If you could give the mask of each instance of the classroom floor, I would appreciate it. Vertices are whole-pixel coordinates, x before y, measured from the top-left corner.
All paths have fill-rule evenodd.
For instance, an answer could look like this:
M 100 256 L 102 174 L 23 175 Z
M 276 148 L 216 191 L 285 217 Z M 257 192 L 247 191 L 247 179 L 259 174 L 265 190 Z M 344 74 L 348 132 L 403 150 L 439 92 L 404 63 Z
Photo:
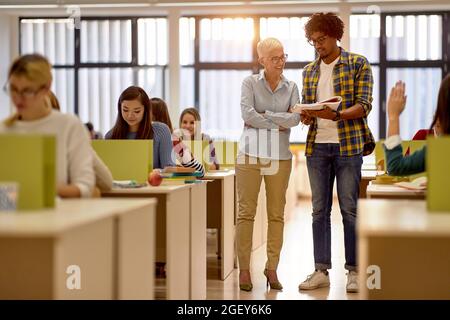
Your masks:
M 208 275 L 207 286 L 207 299 L 214 300 L 303 300 L 319 299 L 346 300 L 358 299 L 359 295 L 355 293 L 346 293 L 345 287 L 347 278 L 344 267 L 345 261 L 342 219 L 340 213 L 337 199 L 333 201 L 332 220 L 332 262 L 333 268 L 329 271 L 331 287 L 299 292 L 298 286 L 314 269 L 312 230 L 311 199 L 301 199 L 298 203 L 289 221 L 285 225 L 284 242 L 278 270 L 279 281 L 283 284 L 284 289 L 281 291 L 266 289 L 266 281 L 263 271 L 266 259 L 266 245 L 261 246 L 252 252 L 252 274 L 253 290 L 249 292 L 240 291 L 238 284 L 238 268 L 234 270 L 224 281 L 220 281 L 220 260 L 216 259 L 217 246 L 215 230 L 208 230 L 207 252 L 207 271 Z M 156 286 L 155 299 L 165 299 L 165 279 L 156 279 Z
M 346 293 L 345 287 L 347 278 L 344 266 L 345 262 L 342 221 L 337 200 L 333 202 L 332 221 L 332 263 L 333 267 L 330 271 L 331 288 L 322 288 L 310 291 L 299 291 L 298 286 L 314 269 L 312 230 L 311 199 L 301 199 L 290 219 L 285 225 L 284 243 L 281 255 L 278 271 L 279 280 L 283 285 L 283 291 L 265 289 L 266 282 L 263 272 L 266 256 L 266 246 L 264 245 L 252 252 L 252 274 L 253 290 L 249 292 L 240 291 L 238 285 L 238 268 L 234 270 L 224 281 L 218 279 L 219 269 L 219 262 L 215 256 L 216 245 L 214 233 L 209 232 L 208 241 L 208 278 L 217 277 L 218 281 L 210 278 L 207 282 L 207 299 L 222 300 L 246 300 L 259 299 L 298 300 L 321 299 L 343 300 L 358 299 L 360 295 L 353 293 Z

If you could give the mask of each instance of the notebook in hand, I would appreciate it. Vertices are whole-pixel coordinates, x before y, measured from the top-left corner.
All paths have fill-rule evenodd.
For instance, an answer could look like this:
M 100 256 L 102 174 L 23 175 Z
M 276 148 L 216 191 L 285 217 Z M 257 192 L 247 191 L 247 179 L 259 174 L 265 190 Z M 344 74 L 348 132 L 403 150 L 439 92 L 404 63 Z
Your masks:
M 336 111 L 339 106 L 339 105 L 342 101 L 342 97 L 338 96 L 335 96 L 330 98 L 316 103 L 310 104 L 297 104 L 293 107 L 292 111 L 297 113 L 301 113 L 303 110 L 307 110 L 314 111 L 322 110 L 327 106 L 332 109 Z

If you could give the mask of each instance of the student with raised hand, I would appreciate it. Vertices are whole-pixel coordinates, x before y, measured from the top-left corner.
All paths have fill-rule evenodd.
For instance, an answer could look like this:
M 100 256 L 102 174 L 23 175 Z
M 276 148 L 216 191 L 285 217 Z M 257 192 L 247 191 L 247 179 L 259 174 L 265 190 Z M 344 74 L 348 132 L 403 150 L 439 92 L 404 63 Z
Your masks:
M 163 99 L 157 98 L 151 98 L 152 106 L 152 112 L 153 120 L 164 123 L 168 126 L 172 134 L 173 149 L 177 157 L 177 159 L 183 167 L 192 168 L 201 173 L 200 177 L 204 177 L 205 171 L 204 166 L 194 157 L 189 149 L 185 144 L 181 143 L 182 139 L 180 137 L 177 133 L 173 133 L 172 125 L 167 105 Z
M 419 150 L 408 156 L 404 156 L 401 143 L 400 132 L 400 122 L 399 118 L 405 107 L 407 98 L 405 94 L 405 83 L 399 80 L 392 89 L 389 96 L 387 105 L 388 121 L 388 137 L 384 142 L 387 170 L 390 175 L 407 175 L 424 172 L 426 168 L 425 164 L 426 152 L 426 147 Z M 430 129 L 434 131 L 436 137 L 450 134 L 450 73 L 442 80 L 439 91 L 437 102 L 437 106 Z
M 258 198 L 262 179 L 265 181 L 268 223 L 267 240 L 267 261 L 263 272 L 266 278 L 266 285 L 270 285 L 271 289 L 282 290 L 283 286 L 278 279 L 277 272 L 283 241 L 286 196 L 292 165 L 292 154 L 289 149 L 289 142 L 290 128 L 299 124 L 300 114 L 288 113 L 289 109 L 299 102 L 299 94 L 297 86 L 294 81 L 289 81 L 283 74 L 287 56 L 281 42 L 274 38 L 267 38 L 258 43 L 257 47 L 258 59 L 263 68 L 259 74 L 251 75 L 243 80 L 241 94 L 241 112 L 245 125 L 239 144 L 239 152 L 236 165 L 236 174 L 239 209 L 236 230 L 236 241 L 239 266 L 239 288 L 244 291 L 251 291 L 253 287 L 250 271 L 250 266 L 254 220 L 256 214 Z
M 113 128 L 105 135 L 105 139 L 146 139 L 153 140 L 153 167 L 156 169 L 163 169 L 168 166 L 175 166 L 174 158 L 172 154 L 172 148 L 171 133 L 167 125 L 159 122 L 152 122 L 151 106 L 151 102 L 146 92 L 142 88 L 135 86 L 130 86 L 121 93 L 118 102 L 118 112 L 116 122 Z
M 220 166 L 217 160 L 213 140 L 210 136 L 206 134 L 201 132 L 201 118 L 199 113 L 196 108 L 187 108 L 182 111 L 179 120 L 179 130 L 175 130 L 175 134 L 184 140 L 195 140 L 208 141 L 209 145 L 209 160 L 210 164 L 208 170 L 218 170 Z
M 29 54 L 17 58 L 10 67 L 8 75 L 8 81 L 5 88 L 16 108 L 16 114 L 0 124 L 0 133 L 14 133 L 47 134 L 56 136 L 56 172 L 57 194 L 61 197 L 91 197 L 95 183 L 92 154 L 89 138 L 84 126 L 79 119 L 72 115 L 64 114 L 52 109 L 49 96 L 52 80 L 51 65 L 45 57 L 37 54 Z

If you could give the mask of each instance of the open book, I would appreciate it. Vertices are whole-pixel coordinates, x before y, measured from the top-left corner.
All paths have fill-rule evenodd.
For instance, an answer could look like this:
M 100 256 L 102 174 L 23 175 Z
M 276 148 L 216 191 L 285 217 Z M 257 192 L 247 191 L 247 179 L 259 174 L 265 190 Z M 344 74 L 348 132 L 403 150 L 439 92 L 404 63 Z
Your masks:
M 302 110 L 311 110 L 315 111 L 324 109 L 327 106 L 332 109 L 336 111 L 339 106 L 339 105 L 342 101 L 342 97 L 338 96 L 335 96 L 330 98 L 316 103 L 310 104 L 297 104 L 293 107 L 292 111 L 297 113 L 301 113 Z
M 400 182 L 394 184 L 396 185 L 403 188 L 411 190 L 426 190 L 427 188 L 427 177 L 422 176 L 422 177 L 417 178 L 410 182 Z

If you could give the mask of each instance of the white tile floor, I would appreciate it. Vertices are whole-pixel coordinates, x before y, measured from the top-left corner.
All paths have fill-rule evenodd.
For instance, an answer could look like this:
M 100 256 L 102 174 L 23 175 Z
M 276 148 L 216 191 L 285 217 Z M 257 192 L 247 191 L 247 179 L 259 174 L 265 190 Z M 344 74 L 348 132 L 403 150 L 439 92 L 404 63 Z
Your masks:
M 266 281 L 263 272 L 266 256 L 265 245 L 255 250 L 252 254 L 252 274 L 253 290 L 249 292 L 240 291 L 238 285 L 238 272 L 237 268 L 225 281 L 215 280 L 207 280 L 207 299 L 227 300 L 232 299 L 244 299 L 248 300 L 259 299 L 300 300 L 317 299 L 337 299 L 342 300 L 359 298 L 358 294 L 347 294 L 345 290 L 346 280 L 346 271 L 343 266 L 345 262 L 342 220 L 339 209 L 338 202 L 334 200 L 332 215 L 332 261 L 333 267 L 330 271 L 331 288 L 323 288 L 311 291 L 299 291 L 298 286 L 314 269 L 312 231 L 311 202 L 309 198 L 299 201 L 290 221 L 286 222 L 285 227 L 284 242 L 278 270 L 278 277 L 284 287 L 283 291 L 269 290 L 265 288 Z M 208 274 L 217 273 L 214 243 L 208 242 Z

